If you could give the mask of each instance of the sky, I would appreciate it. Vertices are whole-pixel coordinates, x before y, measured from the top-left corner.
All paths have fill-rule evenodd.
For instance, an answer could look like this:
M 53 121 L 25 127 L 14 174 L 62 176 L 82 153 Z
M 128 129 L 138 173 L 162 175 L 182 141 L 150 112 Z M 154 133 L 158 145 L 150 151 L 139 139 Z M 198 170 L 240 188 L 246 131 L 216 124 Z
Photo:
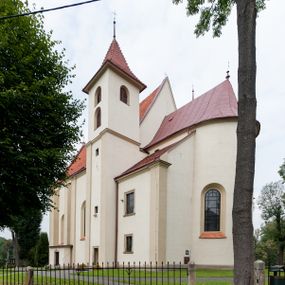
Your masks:
M 194 28 L 198 20 L 197 16 L 186 17 L 186 2 L 179 5 L 174 5 L 171 0 L 146 0 L 142 1 L 130 0 L 101 0 L 101 1 L 77 7 L 45 13 L 44 23 L 46 31 L 53 30 L 52 39 L 62 41 L 56 48 L 60 50 L 64 49 L 70 66 L 76 65 L 74 72 L 76 76 L 69 88 L 73 93 L 75 98 L 83 100 L 88 98 L 82 89 L 100 67 L 112 40 L 113 34 L 113 17 L 116 12 L 116 38 L 131 69 L 138 78 L 147 85 L 147 89 L 141 94 L 141 99 L 145 98 L 161 83 L 165 76 L 169 77 L 177 106 L 181 107 L 191 100 L 192 88 L 194 88 L 195 98 L 224 81 L 228 68 L 230 72 L 230 80 L 237 96 L 238 43 L 237 38 L 236 9 L 235 6 L 220 38 L 213 38 L 211 31 L 204 36 L 199 38 L 194 35 Z M 285 38 L 282 30 L 285 1 L 271 0 L 266 2 L 267 8 L 258 15 L 257 22 L 256 49 L 257 53 L 257 118 L 261 124 L 261 132 L 257 139 L 254 196 L 257 197 L 264 184 L 281 179 L 277 172 L 285 157 L 285 87 L 283 83 L 285 62 Z M 84 0 L 29 0 L 31 9 L 50 8 L 68 4 L 77 3 Z M 257 207 L 255 207 L 253 222 L 255 227 L 259 227 L 262 221 Z M 48 218 L 45 217 L 42 225 L 43 231 L 48 231 Z M 87 140 L 87 120 L 83 128 L 84 136 L 83 140 Z M 87 109 L 83 114 L 82 119 L 87 119 Z M 9 237 L 5 231 L 0 234 Z M 31 8 L 33 2 L 36 8 Z

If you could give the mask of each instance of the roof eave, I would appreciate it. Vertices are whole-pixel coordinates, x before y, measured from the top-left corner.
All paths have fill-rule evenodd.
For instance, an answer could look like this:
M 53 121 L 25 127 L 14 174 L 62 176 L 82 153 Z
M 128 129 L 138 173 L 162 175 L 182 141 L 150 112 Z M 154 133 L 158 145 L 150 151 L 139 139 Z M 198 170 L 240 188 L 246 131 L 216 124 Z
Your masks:
M 168 135 L 165 137 L 153 143 L 151 142 L 142 149 L 147 152 L 148 152 L 148 150 L 158 144 L 167 139 L 171 138 L 171 137 L 183 132 L 186 130 L 189 130 L 190 133 L 192 130 L 198 128 L 200 124 L 205 123 L 212 121 L 226 119 L 236 119 L 239 117 L 234 115 L 232 116 L 217 118 L 213 118 L 199 122 L 195 124 L 188 126 L 177 131 Z
M 70 175 L 66 176 L 68 177 L 68 179 L 72 178 L 77 175 L 80 174 L 80 173 L 85 171 L 86 169 L 86 167 L 83 167 L 81 168 L 75 172 Z
M 115 181 L 119 182 L 124 179 L 131 175 L 133 175 L 145 170 L 149 168 L 153 167 L 158 164 L 163 166 L 168 167 L 172 164 L 164 160 L 158 159 L 159 160 L 152 161 L 152 162 L 134 170 L 120 175 L 114 178 Z
M 111 62 L 112 61 L 107 60 L 100 68 L 86 85 L 82 90 L 84 93 L 88 94 L 91 88 L 95 83 L 101 76 L 107 68 L 109 68 L 113 70 L 114 72 L 118 73 L 128 81 L 137 87 L 141 93 L 146 87 L 146 85 L 136 78 L 130 75 L 119 67 Z

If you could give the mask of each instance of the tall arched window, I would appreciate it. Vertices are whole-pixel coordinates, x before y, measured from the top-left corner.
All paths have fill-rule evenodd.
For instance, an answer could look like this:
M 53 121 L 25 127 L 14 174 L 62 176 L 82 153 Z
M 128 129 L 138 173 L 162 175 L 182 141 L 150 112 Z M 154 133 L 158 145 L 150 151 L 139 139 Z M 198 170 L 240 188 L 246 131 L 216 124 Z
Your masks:
M 85 239 L 86 235 L 86 202 L 85 200 L 82 204 L 81 209 L 81 239 Z
M 60 240 L 61 244 L 64 244 L 64 215 L 61 216 L 60 231 Z
M 124 103 L 129 105 L 129 94 L 128 90 L 125 86 L 121 86 L 120 89 L 120 101 L 124 102 Z
M 94 101 L 94 106 L 98 105 L 100 103 L 102 98 L 101 97 L 101 88 L 100 86 L 96 89 Z
M 97 108 L 95 112 L 94 123 L 94 129 L 96 129 L 101 126 L 101 109 L 99 108 Z
M 210 189 L 205 193 L 205 197 L 204 206 L 205 204 L 204 211 L 204 231 L 220 231 L 220 222 L 221 202 L 221 194 L 218 190 L 214 189 Z

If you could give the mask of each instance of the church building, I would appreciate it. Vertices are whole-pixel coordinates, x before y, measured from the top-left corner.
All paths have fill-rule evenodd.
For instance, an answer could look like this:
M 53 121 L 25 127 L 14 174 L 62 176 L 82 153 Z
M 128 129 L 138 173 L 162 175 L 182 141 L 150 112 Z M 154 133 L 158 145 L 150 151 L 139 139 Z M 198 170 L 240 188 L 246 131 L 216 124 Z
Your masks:
M 88 95 L 88 141 L 80 150 L 68 169 L 68 180 L 65 187 L 59 189 L 53 199 L 56 208 L 50 214 L 50 265 L 79 263 L 92 264 L 104 262 L 183 262 L 187 256 L 198 265 L 210 265 L 233 266 L 232 211 L 236 153 L 237 102 L 229 77 L 204 94 L 177 109 L 168 77 L 141 102 L 140 93 L 147 87 L 131 70 L 115 38 L 114 38 L 100 68 L 82 90 Z

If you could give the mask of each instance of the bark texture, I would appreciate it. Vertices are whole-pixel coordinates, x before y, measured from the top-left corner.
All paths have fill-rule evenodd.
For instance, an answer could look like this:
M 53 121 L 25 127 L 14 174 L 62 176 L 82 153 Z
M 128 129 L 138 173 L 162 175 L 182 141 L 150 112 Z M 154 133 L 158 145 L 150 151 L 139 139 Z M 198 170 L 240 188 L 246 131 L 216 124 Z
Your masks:
M 255 46 L 256 30 L 256 0 L 237 0 L 237 17 L 239 52 L 238 87 L 238 109 L 237 146 L 237 150 L 236 173 L 234 195 L 233 214 L 233 232 L 234 254 L 234 285 L 250 285 L 254 284 L 254 258 L 252 212 L 252 205 L 255 163 L 256 114 L 256 50 Z

